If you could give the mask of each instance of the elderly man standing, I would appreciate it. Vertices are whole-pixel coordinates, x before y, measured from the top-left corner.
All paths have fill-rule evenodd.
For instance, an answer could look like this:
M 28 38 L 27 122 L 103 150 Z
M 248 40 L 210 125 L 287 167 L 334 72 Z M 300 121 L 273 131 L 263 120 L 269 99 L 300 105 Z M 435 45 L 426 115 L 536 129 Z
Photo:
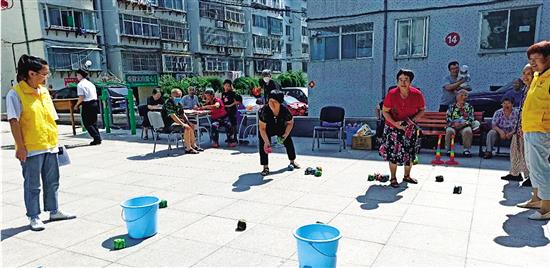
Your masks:
M 453 104 L 455 100 L 456 93 L 460 90 L 464 89 L 471 92 L 471 88 L 465 86 L 462 84 L 466 83 L 466 80 L 462 78 L 460 80 L 458 77 L 460 68 L 458 61 L 453 61 L 448 64 L 449 75 L 444 78 L 442 89 L 442 94 L 441 98 L 439 111 L 444 112 L 448 110 L 449 106 Z
M 455 104 L 448 107 L 447 114 L 447 122 L 448 126 L 446 130 L 445 141 L 445 146 L 448 153 L 450 152 L 450 148 L 451 138 L 457 134 L 457 132 L 461 134 L 464 148 L 463 155 L 466 157 L 471 157 L 470 149 L 472 144 L 473 134 L 473 128 L 477 128 L 479 123 L 474 121 L 474 109 L 466 100 L 468 96 L 468 92 L 465 90 L 461 90 L 457 92 Z
M 550 165 L 549 161 L 550 153 L 550 47 L 550 41 L 541 41 L 528 48 L 527 53 L 529 61 L 535 72 L 534 77 L 526 96 L 523 107 L 521 120 L 524 140 L 526 162 L 530 173 L 531 182 L 533 187 L 533 195 L 530 201 L 525 204 L 518 205 L 521 207 L 539 209 L 528 217 L 533 220 L 550 220 Z
M 261 87 L 263 90 L 263 104 L 267 104 L 268 102 L 268 96 L 272 90 L 280 90 L 281 86 L 276 82 L 272 79 L 272 77 L 271 70 L 267 69 L 266 69 L 262 71 L 262 79 L 260 79 L 259 83 Z
M 497 140 L 511 140 L 512 136 L 516 133 L 516 128 L 519 118 L 519 110 L 512 108 L 513 102 L 509 97 L 504 97 L 502 101 L 502 108 L 496 111 L 493 117 L 492 122 L 492 129 L 488 132 L 486 140 L 486 151 L 482 158 L 486 159 L 490 159 L 492 155 L 493 148 Z

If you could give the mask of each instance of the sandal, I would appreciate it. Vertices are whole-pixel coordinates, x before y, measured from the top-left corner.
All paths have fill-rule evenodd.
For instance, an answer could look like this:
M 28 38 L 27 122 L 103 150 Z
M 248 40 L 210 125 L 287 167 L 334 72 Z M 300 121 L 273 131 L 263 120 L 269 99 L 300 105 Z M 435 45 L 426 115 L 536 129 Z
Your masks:
M 469 150 L 465 150 L 463 153 L 463 156 L 467 158 L 470 158 L 471 156 L 471 152 Z
M 195 151 L 202 152 L 205 150 L 203 148 L 199 147 L 195 147 L 193 148 Z
M 295 162 L 291 162 L 289 165 L 293 166 L 294 169 L 300 169 L 300 165 L 296 164 Z
M 517 207 L 521 208 L 532 209 L 540 209 L 541 207 L 541 201 L 530 201 L 522 204 L 518 204 Z
M 191 150 L 185 150 L 185 153 L 188 154 L 198 154 L 199 152 L 193 149 L 189 149 Z
M 269 168 L 264 168 L 262 172 L 261 173 L 262 176 L 266 176 L 269 175 Z
M 416 179 L 412 178 L 409 176 L 405 176 L 403 179 L 403 181 L 409 183 L 413 184 L 417 184 L 419 182 Z
M 398 188 L 399 187 L 399 183 L 398 183 L 396 178 L 392 178 L 391 180 L 390 178 L 390 186 L 394 188 Z

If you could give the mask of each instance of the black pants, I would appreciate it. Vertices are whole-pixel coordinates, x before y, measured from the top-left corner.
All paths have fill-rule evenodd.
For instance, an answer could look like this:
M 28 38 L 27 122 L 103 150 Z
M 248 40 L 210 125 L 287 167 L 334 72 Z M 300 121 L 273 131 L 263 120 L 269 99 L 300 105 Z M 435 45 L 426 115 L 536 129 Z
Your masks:
M 288 159 L 292 161 L 296 159 L 296 154 L 292 139 L 289 135 L 284 141 L 283 144 L 285 146 L 288 158 Z M 264 148 L 264 141 L 260 135 L 259 136 L 259 147 L 260 159 L 261 165 L 268 165 L 268 155 L 265 153 Z M 270 133 L 268 133 L 268 140 L 271 140 L 272 135 L 273 136 L 277 136 Z
M 233 139 L 235 135 L 234 133 L 234 129 L 227 116 L 225 116 L 225 117 L 213 120 L 212 121 L 211 126 L 211 130 L 210 134 L 212 142 L 219 143 L 219 130 L 222 126 L 226 131 L 226 135 L 229 143 L 235 142 L 237 141 Z
M 230 123 L 233 130 L 232 132 L 233 134 L 231 138 L 228 134 L 228 140 L 233 140 L 231 141 L 236 142 L 238 139 L 237 134 L 238 129 L 237 122 L 237 111 L 236 107 L 231 107 L 228 109 L 226 109 L 228 118 Z
M 87 131 L 94 141 L 101 141 L 101 138 L 97 124 L 97 117 L 99 109 L 98 104 L 96 100 L 89 101 L 83 102 L 82 107 L 82 118 L 83 124 Z

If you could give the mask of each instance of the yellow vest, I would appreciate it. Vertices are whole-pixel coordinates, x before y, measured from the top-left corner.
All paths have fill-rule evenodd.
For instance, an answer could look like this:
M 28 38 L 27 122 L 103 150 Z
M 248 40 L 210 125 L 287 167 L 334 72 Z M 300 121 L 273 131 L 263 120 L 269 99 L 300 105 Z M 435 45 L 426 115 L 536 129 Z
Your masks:
M 24 80 L 13 87 L 21 102 L 22 111 L 19 120 L 24 144 L 27 151 L 49 150 L 56 147 L 58 142 L 58 132 L 57 125 L 54 119 L 55 109 L 51 98 L 47 89 L 41 85 L 39 87 L 39 93 L 37 94 L 35 89 L 31 88 Z
M 539 73 L 535 73 L 534 77 L 529 90 L 526 95 L 522 110 L 522 130 L 525 132 L 550 132 L 550 70 L 546 70 L 540 77 Z

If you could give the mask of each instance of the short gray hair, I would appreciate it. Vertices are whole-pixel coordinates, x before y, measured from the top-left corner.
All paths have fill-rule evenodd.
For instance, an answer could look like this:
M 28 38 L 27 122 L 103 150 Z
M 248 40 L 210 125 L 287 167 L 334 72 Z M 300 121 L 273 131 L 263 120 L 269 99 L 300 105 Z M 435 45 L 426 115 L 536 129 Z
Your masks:
M 267 69 L 263 69 L 265 70 L 262 70 L 262 77 L 269 76 L 271 76 L 271 70 Z
M 182 94 L 182 91 L 178 88 L 174 88 L 171 90 L 171 94 L 173 94 L 177 92 L 181 94 Z

